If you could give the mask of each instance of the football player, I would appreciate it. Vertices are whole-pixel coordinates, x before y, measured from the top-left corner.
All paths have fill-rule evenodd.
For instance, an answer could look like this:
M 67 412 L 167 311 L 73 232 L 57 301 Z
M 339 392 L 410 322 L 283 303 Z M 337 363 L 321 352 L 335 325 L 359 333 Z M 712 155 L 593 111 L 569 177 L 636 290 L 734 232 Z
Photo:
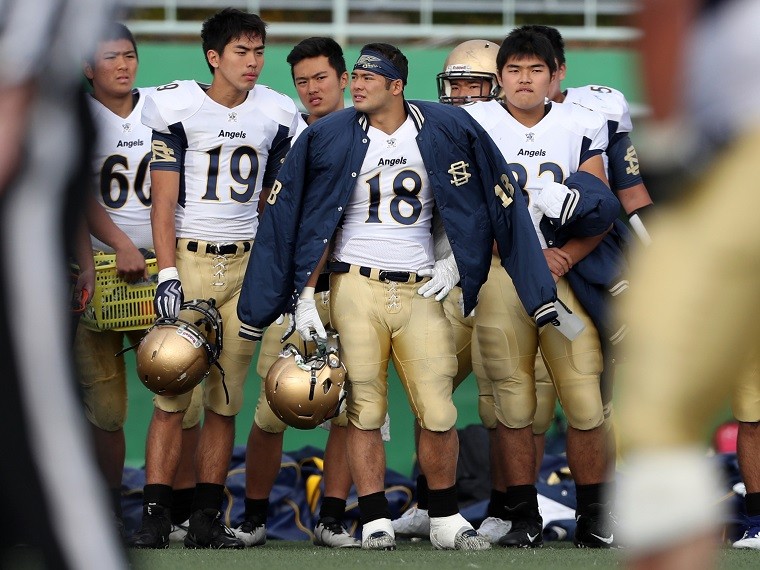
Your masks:
M 516 29 L 541 33 L 549 39 L 554 49 L 558 63 L 558 71 L 548 97 L 554 101 L 578 104 L 603 114 L 607 120 L 610 139 L 604 155 L 610 186 L 620 201 L 630 227 L 643 245 L 649 245 L 652 241 L 647 229 L 652 216 L 653 202 L 641 177 L 637 152 L 630 139 L 630 133 L 633 127 L 626 98 L 620 91 L 602 85 L 591 85 L 562 89 L 561 83 L 565 79 L 567 71 L 564 42 L 560 33 L 556 28 L 540 25 L 527 25 Z M 536 442 L 538 459 L 542 458 L 546 434 L 554 417 L 556 394 L 548 376 L 536 376 L 538 406 L 533 426 Z M 612 428 L 612 384 L 614 369 L 609 357 L 605 363 L 605 373 L 603 377 L 603 393 L 607 428 L 610 432 L 610 471 L 614 470 L 615 455 Z
M 273 413 L 266 399 L 264 379 L 286 342 L 300 344 L 300 339 L 289 326 L 288 319 L 280 319 L 268 327 L 263 336 L 257 364 L 257 372 L 262 380 L 260 394 L 248 440 L 246 454 L 246 481 L 245 520 L 234 532 L 248 547 L 264 544 L 266 537 L 266 520 L 269 503 L 268 498 L 280 469 L 283 435 L 287 425 Z M 344 107 L 344 92 L 349 80 L 342 49 L 332 38 L 312 37 L 302 41 L 293 48 L 287 59 L 300 100 L 307 112 L 302 115 L 296 137 L 310 124 L 331 113 Z M 331 421 L 324 457 L 324 492 L 318 521 L 314 530 L 314 544 L 337 548 L 361 546 L 359 541 L 351 537 L 342 523 L 351 482 L 346 453 L 346 413 Z M 322 323 L 329 324 L 329 285 L 326 273 L 316 287 L 317 306 Z
M 456 46 L 445 59 L 443 71 L 436 76 L 439 101 L 446 104 L 461 105 L 477 101 L 489 101 L 499 99 L 502 93 L 497 77 L 496 60 L 499 44 L 486 40 L 477 39 L 466 41 Z M 456 285 L 442 301 L 445 313 L 453 328 L 458 368 L 453 383 L 454 391 L 472 371 L 472 349 L 474 316 L 462 314 L 462 289 Z M 392 523 L 397 536 L 423 538 L 429 536 L 430 526 L 428 512 L 428 489 L 425 475 L 420 473 L 416 481 L 417 503 Z M 487 517 L 478 529 L 479 534 L 494 542 L 509 530 L 509 524 L 494 509 L 503 506 L 503 492 L 492 489 L 492 496 Z M 494 439 L 494 430 L 488 430 L 491 438 L 490 453 L 495 454 L 499 448 Z M 493 470 L 497 469 L 500 462 L 493 456 L 490 462 Z M 415 444 L 419 443 L 419 425 L 415 423 Z M 497 474 L 492 472 L 492 480 L 497 481 Z
M 123 24 L 113 23 L 108 26 L 93 55 L 84 65 L 84 73 L 93 88 L 88 103 L 98 131 L 92 162 L 96 200 L 91 205 L 88 220 L 93 235 L 92 250 L 115 254 L 117 274 L 130 283 L 146 278 L 146 264 L 143 252 L 152 249 L 150 221 L 150 181 L 148 176 L 151 130 L 142 124 L 140 118 L 145 99 L 154 89 L 134 89 L 138 63 L 137 46 L 131 33 Z M 121 484 L 125 458 L 125 440 L 123 428 L 127 410 L 127 390 L 124 357 L 114 355 L 121 351 L 124 343 L 137 344 L 144 331 L 140 330 L 127 332 L 91 330 L 80 323 L 75 337 L 75 349 L 87 418 L 92 426 L 97 457 L 110 491 L 115 515 L 121 521 Z M 189 517 L 190 502 L 195 482 L 192 459 L 199 432 L 200 399 L 197 395 L 183 420 L 182 467 L 173 483 L 172 517 L 174 537 L 180 538 L 183 524 Z
M 76 238 L 74 230 L 83 220 L 83 204 L 90 182 L 87 172 L 93 130 L 81 84 L 81 56 L 94 48 L 111 7 L 109 1 L 93 0 L 23 2 L 4 1 L 0 10 L 0 239 L 0 359 L 3 369 L 3 396 L 0 400 L 1 457 L 0 494 L 4 514 L 0 523 L 0 564 L 3 568 L 31 564 L 38 567 L 85 570 L 103 568 L 118 570 L 129 568 L 111 519 L 104 485 L 96 467 L 74 377 L 66 263 Z M 30 252 L 29 265 L 20 260 Z M 86 256 L 92 262 L 91 248 L 87 247 Z
M 151 225 L 160 274 L 154 304 L 160 317 L 177 317 L 183 298 L 213 298 L 225 325 L 219 369 L 214 367 L 203 385 L 204 420 L 196 458 L 196 486 L 185 546 L 192 548 L 244 548 L 244 543 L 222 523 L 220 510 L 234 438 L 234 420 L 242 405 L 243 389 L 255 344 L 238 336 L 237 303 L 249 253 L 258 228 L 258 198 L 273 182 L 298 124 L 298 111 L 292 100 L 256 82 L 264 66 L 265 24 L 257 15 L 226 8 L 204 21 L 201 34 L 206 61 L 213 76 L 210 86 L 191 81 L 176 81 L 160 87 L 145 99 L 141 121 L 153 130 L 151 167 L 152 200 Z M 136 547 L 166 547 L 170 488 L 179 460 L 181 421 L 191 402 L 190 393 L 174 397 L 157 396 L 146 448 L 146 481 L 142 527 L 131 543 Z
M 575 543 L 579 546 L 611 546 L 613 542 L 608 505 L 602 501 L 606 477 L 604 417 L 599 385 L 602 362 L 600 338 L 592 310 L 602 302 L 597 293 L 585 294 L 586 287 L 576 288 L 579 279 L 583 284 L 591 267 L 611 280 L 619 275 L 615 257 L 596 247 L 611 228 L 620 204 L 609 191 L 602 154 L 608 145 L 605 118 L 583 107 L 544 103 L 558 68 L 548 39 L 531 31 L 510 34 L 501 45 L 497 58 L 497 67 L 506 102 L 492 101 L 463 107 L 485 127 L 510 163 L 519 185 L 527 193 L 533 224 L 564 303 L 585 323 L 582 330 L 566 336 L 558 329 L 539 332 L 526 319 L 509 282 L 498 270 L 492 273 L 481 291 L 479 308 L 474 318 L 477 350 L 473 352 L 473 367 L 479 382 L 481 398 L 480 413 L 485 426 L 495 428 L 501 452 L 503 474 L 506 484 L 505 519 L 512 521 L 511 529 L 497 541 L 504 546 L 536 547 L 542 544 L 542 523 L 537 504 L 535 481 L 535 454 L 531 426 L 536 408 L 535 361 L 539 346 L 568 418 L 568 459 L 575 478 L 578 501 Z
M 395 550 L 395 537 L 384 492 L 385 455 L 380 432 L 387 410 L 387 366 L 392 357 L 420 427 L 419 458 L 429 483 L 430 538 L 437 549 L 481 550 L 490 546 L 458 512 L 455 475 L 458 448 L 452 392 L 456 363 L 451 327 L 440 302 L 461 277 L 464 310 L 470 313 L 487 272 L 494 236 L 531 316 L 540 325 L 556 318 L 554 287 L 521 195 L 515 192 L 507 165 L 489 137 L 460 108 L 404 99 L 408 70 L 407 58 L 394 46 L 378 43 L 365 45 L 352 73 L 350 85 L 354 108 L 336 112 L 312 125 L 295 143 L 273 189 L 246 277 L 239 313 L 252 330 L 265 325 L 294 302 L 296 330 L 305 338 L 325 335 L 313 295 L 321 268 L 330 260 L 330 321 L 341 337 L 341 355 L 348 371 L 348 446 L 350 470 L 359 496 L 363 549 Z

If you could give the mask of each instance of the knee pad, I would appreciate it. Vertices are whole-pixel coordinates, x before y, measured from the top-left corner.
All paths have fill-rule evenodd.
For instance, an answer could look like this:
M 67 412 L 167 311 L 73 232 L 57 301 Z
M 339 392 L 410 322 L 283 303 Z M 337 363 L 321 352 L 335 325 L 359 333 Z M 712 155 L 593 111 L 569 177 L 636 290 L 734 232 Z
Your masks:
M 286 430 L 288 426 L 274 414 L 266 399 L 264 392 L 261 392 L 254 415 L 254 422 L 260 429 L 267 433 L 276 434 L 282 433 Z
M 365 398 L 357 399 L 355 392 L 355 384 L 350 384 L 349 387 L 347 401 L 347 412 L 348 420 L 359 429 L 364 430 L 370 430 L 379 429 L 385 422 L 387 410 L 387 399 L 375 400 Z
M 203 401 L 203 389 L 202 385 L 198 385 L 192 390 L 190 404 L 185 412 L 182 423 L 182 429 L 188 429 L 194 427 L 199 424 L 203 407 L 202 403 Z
M 436 432 L 445 432 L 455 426 L 457 417 L 457 411 L 452 401 L 449 405 L 437 406 L 431 409 L 427 408 L 420 413 L 420 417 L 417 418 L 421 427 L 429 431 Z
M 493 429 L 496 427 L 497 423 L 494 399 L 492 395 L 481 395 L 478 399 L 478 411 L 481 422 L 484 427 L 488 429 Z
M 571 427 L 583 431 L 594 429 L 600 426 L 604 423 L 604 411 L 601 400 L 601 395 L 598 388 L 598 382 L 591 382 L 571 390 L 564 390 L 562 396 L 562 407 L 568 423 Z
M 96 427 L 104 431 L 113 432 L 123 428 L 127 414 L 127 407 L 126 390 L 122 383 L 116 382 L 98 382 L 85 388 L 85 411 L 88 421 Z
M 556 400 L 556 394 L 553 389 L 548 395 L 545 391 L 537 391 L 537 405 L 533 423 L 533 433 L 537 435 L 543 434 L 547 432 L 551 426 L 555 418 Z

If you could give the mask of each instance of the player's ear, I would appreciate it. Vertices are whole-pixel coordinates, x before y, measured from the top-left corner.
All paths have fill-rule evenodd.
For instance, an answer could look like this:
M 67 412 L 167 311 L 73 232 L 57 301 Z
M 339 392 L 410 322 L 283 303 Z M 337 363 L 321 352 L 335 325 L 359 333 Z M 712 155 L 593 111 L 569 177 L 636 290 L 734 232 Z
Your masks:
M 565 63 L 559 65 L 557 72 L 559 81 L 564 81 L 566 77 L 566 72 L 567 68 Z
M 345 72 L 340 76 L 339 81 L 340 89 L 343 90 L 347 87 L 349 80 L 348 72 Z
M 216 50 L 211 49 L 206 52 L 207 61 L 215 69 L 219 67 L 219 63 L 220 55 Z

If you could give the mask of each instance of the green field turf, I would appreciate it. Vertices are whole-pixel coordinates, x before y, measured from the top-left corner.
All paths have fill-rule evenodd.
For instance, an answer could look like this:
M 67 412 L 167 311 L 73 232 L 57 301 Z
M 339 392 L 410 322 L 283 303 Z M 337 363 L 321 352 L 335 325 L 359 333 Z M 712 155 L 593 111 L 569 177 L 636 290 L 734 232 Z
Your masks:
M 362 570 L 368 568 L 414 568 L 442 570 L 481 569 L 497 568 L 544 569 L 561 568 L 565 570 L 596 568 L 623 568 L 620 551 L 581 550 L 573 548 L 569 542 L 541 549 L 509 549 L 497 548 L 483 552 L 467 552 L 435 551 L 428 541 L 418 543 L 400 542 L 396 552 L 363 551 L 358 549 L 336 550 L 315 547 L 306 542 L 269 541 L 265 546 L 238 551 L 198 551 L 175 548 L 163 551 L 129 551 L 131 561 L 134 569 L 167 570 L 186 570 L 190 568 L 218 568 L 226 570 L 259 568 L 269 570 L 285 569 L 332 570 Z M 720 552 L 720 569 L 757 569 L 760 565 L 760 552 L 735 550 L 727 548 Z

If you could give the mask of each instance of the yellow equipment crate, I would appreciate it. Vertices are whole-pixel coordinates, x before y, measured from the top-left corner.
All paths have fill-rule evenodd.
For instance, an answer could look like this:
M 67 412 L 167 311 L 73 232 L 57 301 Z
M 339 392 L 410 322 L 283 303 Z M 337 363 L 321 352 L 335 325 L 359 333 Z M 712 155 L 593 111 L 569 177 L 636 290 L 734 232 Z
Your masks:
M 158 273 L 156 258 L 146 259 L 148 279 L 130 284 L 116 274 L 116 254 L 107 254 L 98 252 L 94 254 L 95 270 L 95 291 L 80 319 L 81 324 L 93 330 L 113 330 L 122 331 L 146 329 L 154 323 L 156 317 L 153 305 Z

